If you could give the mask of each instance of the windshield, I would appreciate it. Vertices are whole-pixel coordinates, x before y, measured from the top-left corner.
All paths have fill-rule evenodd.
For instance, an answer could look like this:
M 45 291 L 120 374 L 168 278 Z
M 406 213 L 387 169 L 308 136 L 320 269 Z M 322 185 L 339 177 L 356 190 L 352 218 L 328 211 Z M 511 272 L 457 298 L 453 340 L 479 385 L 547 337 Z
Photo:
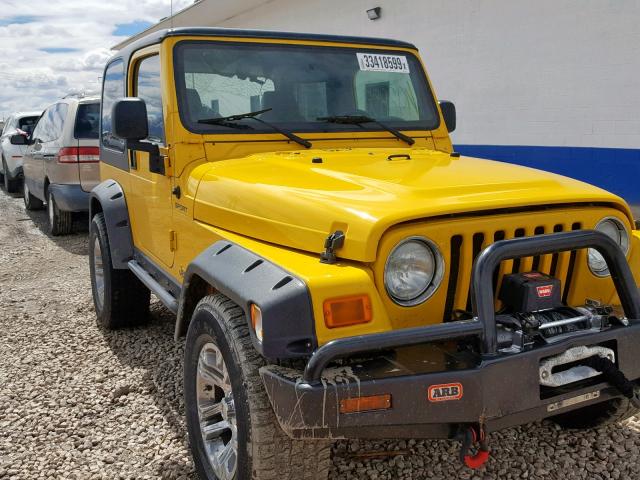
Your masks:
M 440 119 L 419 60 L 408 52 L 366 49 L 287 45 L 245 44 L 196 41 L 183 41 L 176 46 L 175 55 L 176 77 L 181 119 L 189 130 L 200 133 L 230 133 L 271 132 L 269 128 L 245 118 L 239 122 L 253 126 L 250 130 L 232 129 L 220 124 L 203 124 L 200 120 L 231 116 L 267 109 L 259 118 L 288 130 L 317 132 L 383 130 L 378 124 L 328 123 L 326 117 L 345 115 L 365 115 L 396 129 L 411 130 L 431 130 L 437 128 Z

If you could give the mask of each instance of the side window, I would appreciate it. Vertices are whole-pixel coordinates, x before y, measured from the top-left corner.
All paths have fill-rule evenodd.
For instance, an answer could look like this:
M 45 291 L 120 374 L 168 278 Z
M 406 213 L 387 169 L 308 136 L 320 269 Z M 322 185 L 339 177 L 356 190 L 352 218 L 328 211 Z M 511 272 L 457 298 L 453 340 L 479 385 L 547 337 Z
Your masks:
M 24 117 L 18 120 L 18 128 L 23 129 L 21 130 L 26 130 L 29 128 L 33 128 L 39 117 L 35 116 L 31 116 L 33 117 Z
M 37 123 L 33 133 L 32 138 L 41 142 L 48 141 L 46 136 L 48 131 L 50 130 L 49 123 L 50 111 L 56 106 L 50 106 L 45 110 Z
M 99 137 L 98 131 L 100 103 L 85 103 L 83 104 L 79 104 L 76 114 L 76 120 L 74 128 L 74 138 L 79 139 L 98 139 Z
M 137 68 L 135 90 L 135 95 L 145 101 L 147 111 L 148 127 L 149 134 L 148 139 L 153 142 L 164 144 L 164 129 L 161 86 L 160 67 L 159 55 L 153 55 L 140 61 Z
M 61 103 L 56 105 L 52 111 L 51 124 L 50 141 L 56 140 L 60 138 L 62 134 L 67 113 L 68 109 L 68 104 L 64 103 Z
M 124 140 L 118 138 L 112 135 L 111 111 L 114 103 L 119 99 L 125 97 L 124 65 L 122 60 L 118 59 L 110 64 L 106 70 L 103 85 L 102 99 L 101 140 L 102 145 L 119 152 L 124 152 Z
M 61 136 L 68 107 L 67 104 L 60 103 L 50 106 L 43 114 L 34 132 L 33 137 L 41 142 L 48 142 L 57 140 Z

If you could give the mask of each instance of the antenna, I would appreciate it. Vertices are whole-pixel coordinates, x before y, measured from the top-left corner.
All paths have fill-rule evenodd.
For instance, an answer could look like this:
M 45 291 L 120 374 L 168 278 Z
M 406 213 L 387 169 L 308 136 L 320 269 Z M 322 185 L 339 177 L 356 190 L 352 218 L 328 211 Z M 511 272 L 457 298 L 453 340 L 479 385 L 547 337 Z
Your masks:
M 170 0 L 170 28 L 173 29 L 173 0 Z

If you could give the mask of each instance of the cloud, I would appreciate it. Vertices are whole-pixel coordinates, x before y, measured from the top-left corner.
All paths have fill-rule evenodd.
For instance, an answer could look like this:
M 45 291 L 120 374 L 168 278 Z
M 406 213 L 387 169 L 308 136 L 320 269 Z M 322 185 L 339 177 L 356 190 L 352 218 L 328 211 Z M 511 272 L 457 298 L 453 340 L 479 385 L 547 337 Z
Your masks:
M 114 0 L 107 2 L 100 0 L 65 0 L 64 8 L 60 8 L 60 3 L 49 0 L 3 0 L 0 15 L 0 118 L 8 116 L 15 111 L 40 110 L 72 91 L 99 92 L 100 80 L 105 63 L 112 54 L 110 48 L 128 36 L 143 30 L 170 13 L 170 0 Z M 194 0 L 174 0 L 174 12 L 190 4 Z

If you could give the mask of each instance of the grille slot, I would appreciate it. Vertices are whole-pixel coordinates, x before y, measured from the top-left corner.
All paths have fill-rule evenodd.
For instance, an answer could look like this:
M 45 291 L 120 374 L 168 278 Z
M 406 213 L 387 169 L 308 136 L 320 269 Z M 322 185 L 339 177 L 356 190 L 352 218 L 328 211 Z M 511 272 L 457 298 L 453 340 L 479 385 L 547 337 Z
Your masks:
M 530 228 L 521 227 L 513 229 L 490 232 L 476 232 L 472 234 L 457 234 L 452 236 L 450 240 L 450 270 L 443 318 L 445 322 L 454 320 L 454 311 L 459 310 L 471 311 L 471 297 L 470 292 L 472 267 L 479 253 L 488 246 L 491 239 L 495 241 L 549 233 L 581 229 L 581 223 L 576 222 L 566 226 L 562 224 L 540 225 Z M 505 274 L 537 270 L 551 275 L 560 279 L 563 290 L 562 297 L 565 302 L 569 294 L 577 254 L 576 250 L 554 254 L 548 254 L 503 261 L 498 269 L 494 272 L 493 283 L 494 291 L 497 297 L 499 287 Z M 500 302 L 496 300 L 496 308 L 500 309 Z

